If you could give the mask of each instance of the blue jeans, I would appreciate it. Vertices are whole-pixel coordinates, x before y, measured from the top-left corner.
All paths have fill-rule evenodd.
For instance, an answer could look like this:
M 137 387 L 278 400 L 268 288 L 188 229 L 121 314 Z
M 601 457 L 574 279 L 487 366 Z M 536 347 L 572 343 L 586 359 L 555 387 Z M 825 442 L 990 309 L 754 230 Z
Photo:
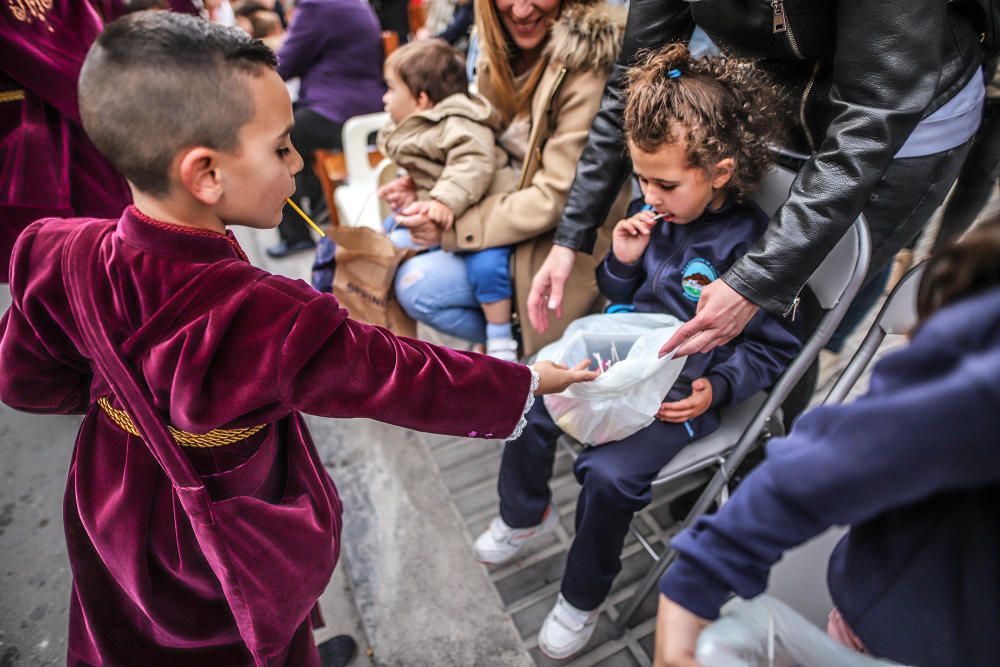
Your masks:
M 449 335 L 473 342 L 486 342 L 486 321 L 481 307 L 481 303 L 490 303 L 513 296 L 509 273 L 509 246 L 465 254 L 453 254 L 437 249 L 411 258 L 400 266 L 395 279 L 395 293 L 400 304 L 411 317 Z

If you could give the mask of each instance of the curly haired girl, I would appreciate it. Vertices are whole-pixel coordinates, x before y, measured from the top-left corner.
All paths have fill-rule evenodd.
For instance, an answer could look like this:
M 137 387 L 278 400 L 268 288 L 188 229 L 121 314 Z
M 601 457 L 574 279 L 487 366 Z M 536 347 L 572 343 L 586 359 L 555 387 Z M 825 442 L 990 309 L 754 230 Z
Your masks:
M 644 197 L 633 203 L 632 216 L 615 225 L 612 251 L 597 268 L 598 287 L 607 298 L 636 311 L 666 313 L 686 321 L 694 316 L 703 287 L 729 268 L 765 230 L 769 218 L 754 204 L 742 201 L 767 171 L 767 141 L 774 136 L 779 98 L 750 65 L 736 61 L 692 59 L 683 45 L 649 55 L 630 75 L 624 119 L 630 154 Z M 592 635 L 603 603 L 621 566 L 620 552 L 633 514 L 651 502 L 650 484 L 662 467 L 687 444 L 718 429 L 721 409 L 741 402 L 772 385 L 799 350 L 800 342 L 790 323 L 761 310 L 738 338 L 707 353 L 692 354 L 649 425 L 620 440 L 585 449 L 574 462 L 574 473 L 582 485 L 576 508 L 576 533 L 568 556 L 559 597 L 538 634 L 539 649 L 552 658 L 565 659 L 583 649 Z M 504 448 L 499 480 L 500 513 L 474 544 L 479 560 L 492 564 L 510 561 L 529 540 L 554 530 L 559 524 L 548 483 L 553 469 L 556 440 L 562 433 L 541 400 L 529 412 L 527 429 Z

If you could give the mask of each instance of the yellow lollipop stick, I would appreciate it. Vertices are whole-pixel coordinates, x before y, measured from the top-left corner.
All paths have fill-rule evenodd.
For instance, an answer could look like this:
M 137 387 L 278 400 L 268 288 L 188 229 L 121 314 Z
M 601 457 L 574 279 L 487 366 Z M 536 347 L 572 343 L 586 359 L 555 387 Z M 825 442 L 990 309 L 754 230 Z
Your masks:
M 322 236 L 326 235 L 317 224 L 289 198 L 286 198 L 286 201 L 298 214 L 307 223 L 319 234 Z

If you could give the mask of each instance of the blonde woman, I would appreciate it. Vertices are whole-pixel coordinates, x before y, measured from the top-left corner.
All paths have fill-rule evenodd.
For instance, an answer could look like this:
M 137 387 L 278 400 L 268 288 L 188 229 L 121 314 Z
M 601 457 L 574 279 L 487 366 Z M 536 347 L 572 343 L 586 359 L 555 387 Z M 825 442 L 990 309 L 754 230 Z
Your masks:
M 487 322 L 476 296 L 476 286 L 456 253 L 511 247 L 510 273 L 515 313 L 524 313 L 532 276 L 547 254 L 603 89 L 620 46 L 625 14 L 607 5 L 584 0 L 475 0 L 476 24 L 481 43 L 476 80 L 479 91 L 503 113 L 505 127 L 498 139 L 519 175 L 513 192 L 488 196 L 445 229 L 412 209 L 404 208 L 398 218 L 422 245 L 442 247 L 411 259 L 401 267 L 396 279 L 396 291 L 403 308 L 418 320 L 459 338 L 480 342 L 493 338 L 510 337 L 510 322 Z M 560 324 L 541 335 L 528 327 L 522 328 L 522 354 L 530 354 L 560 335 L 565 324 L 590 311 L 598 297 L 594 275 L 596 259 L 579 263 L 569 281 Z M 629 194 L 623 190 L 607 217 L 616 220 L 623 215 Z M 594 258 L 601 257 L 610 244 L 606 233 Z M 398 181 L 399 201 L 406 201 L 406 180 Z

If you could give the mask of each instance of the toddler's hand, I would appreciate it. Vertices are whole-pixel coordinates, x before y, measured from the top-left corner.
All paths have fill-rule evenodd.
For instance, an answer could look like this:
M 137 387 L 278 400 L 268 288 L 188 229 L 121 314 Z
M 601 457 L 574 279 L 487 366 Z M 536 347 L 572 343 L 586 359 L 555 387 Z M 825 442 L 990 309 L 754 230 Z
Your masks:
M 422 206 L 424 214 L 444 229 L 449 229 L 454 222 L 455 216 L 451 209 L 446 205 L 436 200 L 431 199 L 423 202 L 418 202 L 418 206 Z
M 652 210 L 642 210 L 630 218 L 624 219 L 618 222 L 613 230 L 612 249 L 615 257 L 623 263 L 630 264 L 639 260 L 650 242 L 650 232 L 655 223 L 656 212 Z
M 662 421 L 674 423 L 682 423 L 699 416 L 708 410 L 711 404 L 713 396 L 712 385 L 706 378 L 698 378 L 692 384 L 692 392 L 689 397 L 678 401 L 662 403 L 656 417 Z
M 599 376 L 599 372 L 585 370 L 591 363 L 587 360 L 583 360 L 572 368 L 549 361 L 540 361 L 532 364 L 532 368 L 539 374 L 539 383 L 535 395 L 537 396 L 562 392 L 571 385 L 580 382 L 591 381 Z

